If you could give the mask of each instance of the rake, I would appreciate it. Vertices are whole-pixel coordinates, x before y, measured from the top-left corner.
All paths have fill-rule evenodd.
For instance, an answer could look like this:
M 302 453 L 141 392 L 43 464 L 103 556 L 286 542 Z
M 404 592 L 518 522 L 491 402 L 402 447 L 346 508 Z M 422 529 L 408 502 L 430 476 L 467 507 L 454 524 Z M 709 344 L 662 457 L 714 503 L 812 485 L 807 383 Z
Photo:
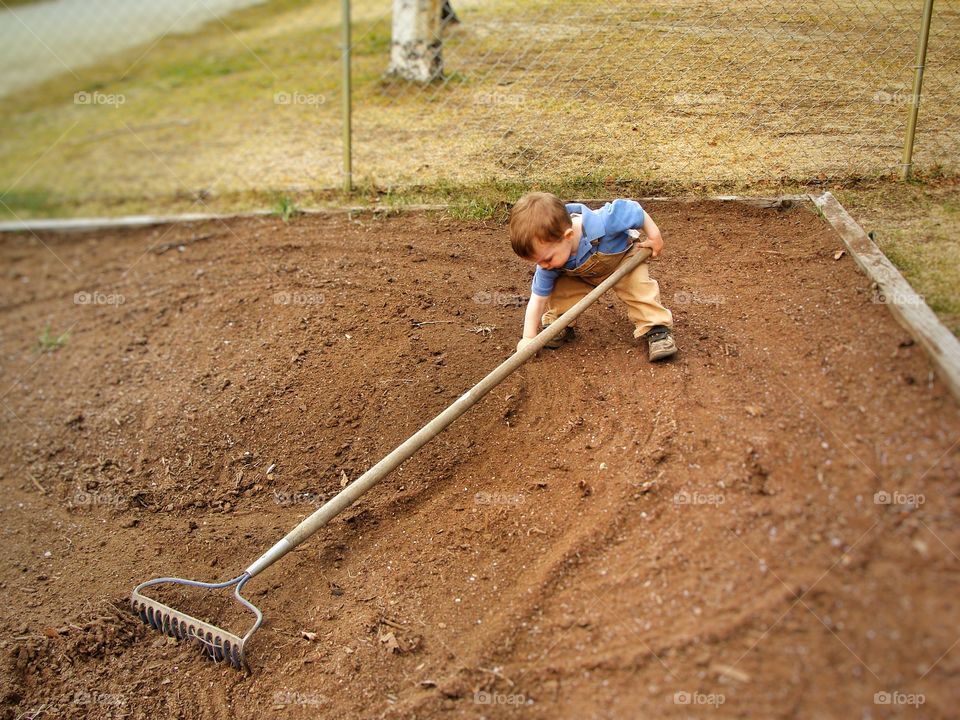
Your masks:
M 609 288 L 649 257 L 650 249 L 642 248 L 635 254 L 627 257 L 613 273 L 559 318 L 536 336 L 532 342 L 506 360 L 403 443 L 304 520 L 236 577 L 222 582 L 210 583 L 175 577 L 161 577 L 141 583 L 133 590 L 131 601 L 133 611 L 143 622 L 172 637 L 198 644 L 206 656 L 218 662 L 225 662 L 238 669 L 249 671 L 245 647 L 264 621 L 261 611 L 241 594 L 242 589 L 254 577 L 278 561 L 346 509 L 384 477 L 410 457 L 453 422 L 564 329 Z M 216 590 L 235 587 L 234 598 L 255 616 L 254 624 L 242 637 L 143 595 L 144 589 L 169 584 Z

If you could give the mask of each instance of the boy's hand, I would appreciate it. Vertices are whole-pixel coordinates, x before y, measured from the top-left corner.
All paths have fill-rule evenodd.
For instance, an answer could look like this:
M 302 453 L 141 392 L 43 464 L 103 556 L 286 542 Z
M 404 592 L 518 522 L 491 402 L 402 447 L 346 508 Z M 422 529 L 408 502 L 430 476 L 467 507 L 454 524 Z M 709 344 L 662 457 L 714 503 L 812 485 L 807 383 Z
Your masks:
M 638 247 L 651 249 L 651 258 L 657 258 L 661 253 L 663 246 L 663 242 L 660 230 L 649 214 L 646 214 L 644 219 L 643 228 L 644 233 L 647 237 L 646 240 L 638 244 Z
M 663 246 L 663 241 L 661 236 L 658 234 L 653 237 L 649 237 L 644 241 L 638 244 L 639 247 L 644 248 L 651 248 L 651 258 L 657 258 L 661 253 Z
M 517 347 L 517 353 L 521 352 L 524 348 L 534 341 L 535 338 L 528 338 L 524 337 L 519 340 Z

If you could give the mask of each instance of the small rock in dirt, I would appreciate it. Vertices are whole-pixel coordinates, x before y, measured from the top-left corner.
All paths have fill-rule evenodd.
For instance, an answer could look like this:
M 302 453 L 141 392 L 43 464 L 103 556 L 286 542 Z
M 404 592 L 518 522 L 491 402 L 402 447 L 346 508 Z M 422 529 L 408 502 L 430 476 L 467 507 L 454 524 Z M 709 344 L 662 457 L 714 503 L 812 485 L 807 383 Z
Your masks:
M 300 636 L 312 642 L 316 641 L 317 637 L 317 633 L 313 632 L 305 631 L 301 631 Z
M 731 666 L 725 664 L 715 663 L 710 668 L 713 672 L 720 676 L 723 676 L 742 683 L 749 682 L 750 676 L 743 671 Z
M 383 643 L 386 650 L 391 653 L 398 654 L 402 654 L 405 652 L 399 641 L 396 637 L 395 633 L 389 632 L 379 638 L 381 643 Z

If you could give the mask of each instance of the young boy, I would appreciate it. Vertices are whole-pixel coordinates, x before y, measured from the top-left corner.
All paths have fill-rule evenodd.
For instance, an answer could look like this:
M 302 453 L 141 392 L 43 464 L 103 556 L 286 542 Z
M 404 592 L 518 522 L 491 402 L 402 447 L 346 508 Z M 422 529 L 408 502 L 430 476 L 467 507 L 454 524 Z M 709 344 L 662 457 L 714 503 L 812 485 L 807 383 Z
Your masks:
M 594 212 L 580 203 L 565 204 L 551 193 L 533 192 L 521 197 L 510 213 L 510 241 L 516 254 L 537 264 L 524 322 L 523 335 L 517 346 L 518 351 L 613 272 L 623 259 L 638 252 L 640 248 L 650 248 L 653 259 L 660 255 L 663 245 L 660 229 L 636 201 L 619 199 Z M 614 291 L 627 306 L 629 319 L 635 324 L 634 338 L 647 338 L 650 361 L 659 361 L 674 355 L 678 350 L 671 331 L 673 323 L 672 313 L 660 304 L 659 283 L 649 278 L 647 263 L 642 263 L 614 285 Z M 573 337 L 573 328 L 569 326 L 545 347 L 556 348 Z M 647 239 L 636 244 L 628 233 L 629 229 L 642 229 Z

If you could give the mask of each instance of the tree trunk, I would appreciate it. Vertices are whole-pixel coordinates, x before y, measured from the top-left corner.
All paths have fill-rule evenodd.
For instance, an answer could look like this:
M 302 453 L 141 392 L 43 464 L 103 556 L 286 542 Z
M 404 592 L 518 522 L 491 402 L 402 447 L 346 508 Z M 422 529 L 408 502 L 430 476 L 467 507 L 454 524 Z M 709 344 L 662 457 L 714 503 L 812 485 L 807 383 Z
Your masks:
M 443 76 L 442 45 L 440 30 L 441 0 L 393 0 L 391 59 L 388 73 L 414 82 L 427 83 Z

